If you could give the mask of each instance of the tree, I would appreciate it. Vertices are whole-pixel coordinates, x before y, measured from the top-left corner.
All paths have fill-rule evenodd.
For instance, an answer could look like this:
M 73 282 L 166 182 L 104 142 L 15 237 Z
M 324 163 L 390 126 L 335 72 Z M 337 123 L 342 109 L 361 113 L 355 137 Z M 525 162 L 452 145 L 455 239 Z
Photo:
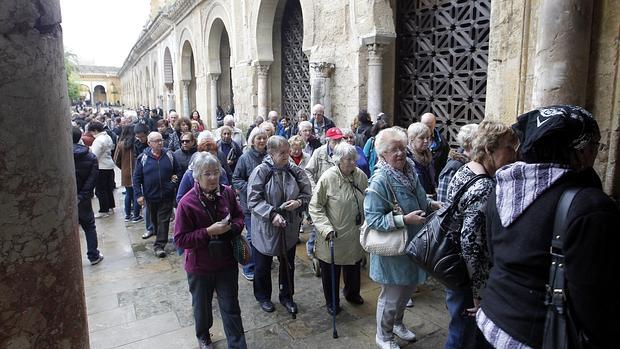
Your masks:
M 79 77 L 77 56 L 69 51 L 65 51 L 64 56 L 64 61 L 67 81 L 68 95 L 71 102 L 75 101 L 80 98 L 79 91 L 80 87 L 78 81 Z

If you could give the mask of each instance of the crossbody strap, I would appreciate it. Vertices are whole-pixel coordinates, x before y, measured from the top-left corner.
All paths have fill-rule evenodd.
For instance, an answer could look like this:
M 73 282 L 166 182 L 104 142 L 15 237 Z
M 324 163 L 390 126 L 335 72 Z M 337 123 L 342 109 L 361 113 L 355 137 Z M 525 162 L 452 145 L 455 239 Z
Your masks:
M 479 180 L 485 178 L 492 178 L 487 174 L 478 174 L 466 182 L 455 194 L 450 205 L 451 206 L 456 207 L 458 204 L 462 196 L 473 184 Z

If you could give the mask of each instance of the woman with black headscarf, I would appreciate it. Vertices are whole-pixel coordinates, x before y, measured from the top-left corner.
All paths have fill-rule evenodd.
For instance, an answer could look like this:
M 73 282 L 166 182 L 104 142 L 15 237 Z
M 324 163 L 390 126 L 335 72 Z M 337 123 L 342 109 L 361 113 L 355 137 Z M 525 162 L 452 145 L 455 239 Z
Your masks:
M 614 278 L 620 268 L 620 263 L 615 254 L 620 243 L 618 231 L 620 213 L 612 201 L 601 189 L 601 182 L 592 167 L 599 148 L 600 134 L 598 126 L 590 113 L 580 107 L 561 105 L 537 109 L 520 116 L 513 127 L 521 140 L 520 155 L 523 160 L 501 168 L 496 173 L 497 187 L 488 199 L 486 228 L 490 257 L 493 265 L 484 292 L 481 309 L 477 312 L 477 323 L 487 340 L 496 348 L 541 348 L 543 341 L 546 309 L 545 298 L 552 256 L 550 252 L 555 214 L 560 196 L 571 186 L 579 189 L 566 215 L 563 243 L 564 259 L 565 292 L 570 316 L 581 334 L 576 338 L 569 333 L 568 339 L 573 345 L 578 341 L 589 341 L 587 348 L 606 348 L 617 347 L 616 332 L 620 301 L 610 289 L 610 278 Z

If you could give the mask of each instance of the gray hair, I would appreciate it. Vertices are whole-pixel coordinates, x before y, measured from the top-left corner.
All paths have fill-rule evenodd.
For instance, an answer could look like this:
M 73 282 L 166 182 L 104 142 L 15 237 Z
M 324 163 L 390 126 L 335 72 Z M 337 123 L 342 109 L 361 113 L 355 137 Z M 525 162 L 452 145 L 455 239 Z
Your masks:
M 353 158 L 357 162 L 358 155 L 356 148 L 352 145 L 346 142 L 341 142 L 334 148 L 332 158 L 335 164 L 339 164 L 343 158 Z
M 250 133 L 249 137 L 248 138 L 248 144 L 251 146 L 253 146 L 254 138 L 260 135 L 264 136 L 266 139 L 268 135 L 267 132 L 259 127 L 254 127 Z
M 351 128 L 340 128 L 341 131 L 343 135 L 350 135 L 355 136 L 355 134 Z
M 199 144 L 204 141 L 207 140 L 213 140 L 214 138 L 211 132 L 207 130 L 204 130 L 198 135 L 197 140 L 197 144 Z
M 223 124 L 229 126 L 233 126 L 235 122 L 234 117 L 234 116 L 229 114 L 225 116 L 223 120 Z
M 325 111 L 325 107 L 321 104 L 315 104 L 312 108 L 312 113 L 313 115 L 316 111 L 320 110 L 324 112 Z
M 269 138 L 267 142 L 267 152 L 270 154 L 279 149 L 283 146 L 289 146 L 287 139 L 281 136 L 275 135 Z
M 306 120 L 307 121 L 303 121 L 299 122 L 298 126 L 298 130 L 301 131 L 303 129 L 307 129 L 305 128 L 311 129 L 313 128 L 311 123 L 310 122 Z
M 417 123 L 413 123 L 408 127 L 407 132 L 407 134 L 410 139 L 416 138 L 424 134 L 429 135 L 430 137 L 430 132 L 431 132 L 430 128 L 428 126 L 421 122 L 415 122 Z
M 217 158 L 211 154 L 203 151 L 204 152 L 198 152 L 192 157 L 192 161 L 190 166 L 193 172 L 192 175 L 195 181 L 197 181 L 201 173 L 203 173 L 207 168 L 214 167 L 218 169 L 219 174 L 220 164 Z
M 467 150 L 472 148 L 472 142 L 477 132 L 479 125 L 477 124 L 467 124 L 462 126 L 459 131 L 456 138 L 458 144 Z
M 375 139 L 375 150 L 378 155 L 383 155 L 387 151 L 389 144 L 393 142 L 397 142 L 401 143 L 405 148 L 408 143 L 407 135 L 403 131 L 396 128 L 386 128 L 379 132 Z

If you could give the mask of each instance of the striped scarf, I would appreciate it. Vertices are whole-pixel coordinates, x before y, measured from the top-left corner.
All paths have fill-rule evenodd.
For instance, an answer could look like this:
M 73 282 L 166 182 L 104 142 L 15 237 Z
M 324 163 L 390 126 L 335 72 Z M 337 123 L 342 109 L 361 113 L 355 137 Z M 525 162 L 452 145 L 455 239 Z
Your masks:
M 530 164 L 523 162 L 517 162 L 500 168 L 496 173 L 496 198 L 497 206 L 502 226 L 507 227 L 517 219 L 535 200 L 558 180 L 570 171 L 569 169 L 557 164 L 544 163 L 538 164 Z

